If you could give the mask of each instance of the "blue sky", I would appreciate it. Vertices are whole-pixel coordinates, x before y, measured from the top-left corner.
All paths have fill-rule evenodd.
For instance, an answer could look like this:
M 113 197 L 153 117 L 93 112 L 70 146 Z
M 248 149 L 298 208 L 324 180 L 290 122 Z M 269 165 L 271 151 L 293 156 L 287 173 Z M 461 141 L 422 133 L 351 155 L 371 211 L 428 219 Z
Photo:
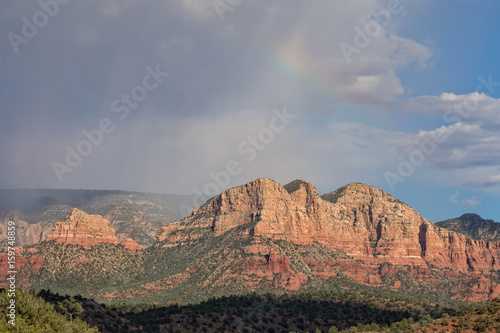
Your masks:
M 496 14 L 500 8 L 500 3 L 493 1 L 480 1 L 476 2 L 460 0 L 456 1 L 447 0 L 432 3 L 428 1 L 422 1 L 425 5 L 416 2 L 409 10 L 404 22 L 401 26 L 400 33 L 405 36 L 424 42 L 429 39 L 436 51 L 432 61 L 432 70 L 424 71 L 409 69 L 401 71 L 401 78 L 411 84 L 414 95 L 435 94 L 441 91 L 452 91 L 458 94 L 465 94 L 473 90 L 477 82 L 477 76 L 489 73 L 498 73 L 500 65 L 496 60 L 500 55 L 500 47 L 498 43 L 498 25 Z M 500 96 L 500 91 L 492 95 Z
M 492 1 L 420 1 L 402 0 L 393 8 L 390 1 L 273 1 L 181 0 L 177 1 L 91 0 L 86 2 L 45 0 L 38 2 L 11 2 L 0 4 L 0 157 L 0 188 L 62 188 L 117 189 L 169 193 L 219 192 L 259 177 L 271 178 L 283 184 L 299 177 L 311 183 L 323 194 L 350 182 L 364 182 L 379 187 L 407 203 L 432 222 L 472 212 L 500 222 L 500 83 L 500 47 L 497 39 L 499 3 Z

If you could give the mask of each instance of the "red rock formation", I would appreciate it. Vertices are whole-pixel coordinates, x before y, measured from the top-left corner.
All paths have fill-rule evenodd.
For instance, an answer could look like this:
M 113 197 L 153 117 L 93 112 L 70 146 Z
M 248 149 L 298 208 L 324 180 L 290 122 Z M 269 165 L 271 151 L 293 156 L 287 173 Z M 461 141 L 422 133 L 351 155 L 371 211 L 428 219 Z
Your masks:
M 160 246 L 187 248 L 180 245 L 201 240 L 210 240 L 205 257 L 201 256 L 189 265 L 184 273 L 160 278 L 152 284 L 143 286 L 140 292 L 145 294 L 158 290 L 164 290 L 185 282 L 199 269 L 204 270 L 204 280 L 195 286 L 209 289 L 220 286 L 235 286 L 235 290 L 266 288 L 270 290 L 298 290 L 303 287 L 346 281 L 403 291 L 440 290 L 444 287 L 456 297 L 473 301 L 487 300 L 500 295 L 499 275 L 500 267 L 500 243 L 474 240 L 457 233 L 440 228 L 423 218 L 409 206 L 380 190 L 368 185 L 354 183 L 321 197 L 313 186 L 304 182 L 294 182 L 294 186 L 282 186 L 268 179 L 258 179 L 243 185 L 229 189 L 195 210 L 189 217 L 162 228 L 157 237 Z M 106 219 L 74 209 L 66 219 L 59 222 L 47 238 L 59 243 L 78 244 L 88 247 L 102 243 L 119 244 L 115 232 Z M 141 246 L 127 238 L 121 244 L 132 250 L 139 250 Z M 223 259 L 213 263 L 213 255 Z M 0 257 L 0 266 L 6 261 Z
M 271 272 L 274 273 L 287 273 L 291 272 L 290 266 L 289 263 L 288 258 L 278 256 L 276 250 L 272 249 L 266 257 L 267 262 L 266 269 Z
M 141 246 L 135 241 L 129 238 L 125 239 L 119 243 L 128 249 L 131 250 L 141 250 Z
M 66 219 L 58 222 L 55 227 L 50 233 L 47 238 L 47 242 L 55 239 L 56 243 L 65 244 L 78 244 L 88 248 L 89 247 L 103 243 L 118 244 L 118 240 L 115 235 L 115 230 L 111 227 L 109 222 L 101 216 L 97 215 L 90 215 L 78 209 L 73 208 Z
M 311 274 L 326 279 L 336 276 L 341 272 L 359 283 L 377 286 L 382 282 L 381 278 L 388 274 L 394 275 L 401 271 L 429 284 L 438 283 L 430 274 L 429 265 L 446 270 L 442 274 L 470 275 L 471 270 L 488 275 L 490 271 L 500 271 L 500 243 L 474 240 L 457 233 L 436 226 L 422 217 L 410 207 L 381 190 L 365 184 L 353 183 L 320 198 L 314 186 L 305 182 L 299 183 L 289 193 L 284 187 L 269 179 L 258 179 L 244 185 L 232 188 L 215 197 L 194 211 L 189 217 L 162 228 L 157 237 L 157 242 L 163 242 L 164 247 L 195 240 L 204 235 L 211 234 L 216 237 L 236 227 L 248 224 L 239 233 L 239 237 L 252 239 L 255 244 L 244 249 L 245 253 L 253 254 L 258 258 L 266 257 L 266 265 L 262 272 L 278 272 L 286 279 L 290 279 L 289 287 L 293 289 L 300 288 L 301 283 L 307 281 L 307 277 L 297 278 L 302 272 L 293 272 L 287 258 L 278 256 L 276 252 L 258 244 L 260 238 L 272 240 L 285 240 L 292 243 L 308 245 L 317 244 L 329 249 L 341 251 L 346 257 L 325 262 L 309 262 L 307 266 Z M 486 278 L 477 285 L 473 299 L 483 299 L 498 296 L 500 289 L 495 283 Z M 261 259 L 254 259 L 251 274 L 256 274 Z M 402 285 L 398 282 L 391 287 L 397 289 Z M 386 263 L 392 264 L 391 269 L 381 265 Z M 486 289 L 492 291 L 487 296 Z M 361 259 L 361 263 L 354 262 Z
M 258 179 L 244 185 L 229 189 L 197 209 L 189 217 L 164 227 L 156 237 L 159 242 L 166 240 L 170 243 L 183 242 L 196 239 L 208 231 L 217 236 L 237 226 L 252 222 L 257 222 L 249 233 L 253 237 L 261 236 L 275 240 L 285 240 L 298 244 L 309 244 L 318 243 L 326 247 L 340 250 L 355 258 L 362 258 L 375 263 L 387 262 L 398 265 L 405 264 L 425 266 L 429 264 L 461 270 L 487 271 L 500 269 L 500 244 L 496 242 L 477 241 L 436 226 L 422 217 L 410 207 L 377 188 L 365 184 L 353 183 L 346 186 L 335 203 L 322 199 L 312 185 L 303 182 L 296 191 L 289 193 L 279 184 L 267 179 Z

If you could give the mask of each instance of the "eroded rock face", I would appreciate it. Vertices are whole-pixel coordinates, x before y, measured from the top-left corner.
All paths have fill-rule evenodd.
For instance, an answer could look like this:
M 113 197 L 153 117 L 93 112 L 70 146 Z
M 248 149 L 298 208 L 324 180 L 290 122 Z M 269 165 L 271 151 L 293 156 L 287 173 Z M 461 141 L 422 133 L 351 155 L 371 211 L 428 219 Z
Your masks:
M 345 186 L 340 193 L 334 193 L 335 200 L 328 201 L 319 196 L 315 188 L 304 181 L 293 193 L 288 193 L 283 186 L 268 179 L 258 179 L 244 185 L 229 189 L 194 211 L 191 216 L 162 228 L 156 239 L 160 242 L 166 240 L 171 243 L 193 240 L 208 233 L 218 236 L 231 229 L 250 222 L 256 222 L 247 236 L 252 237 L 260 236 L 275 240 L 282 239 L 298 244 L 309 244 L 318 243 L 326 247 L 341 250 L 354 257 L 364 258 L 374 262 L 388 262 L 393 264 L 434 265 L 462 270 L 488 271 L 500 269 L 499 243 L 474 240 L 457 233 L 440 228 L 423 218 L 409 206 L 401 202 L 383 191 L 369 185 L 354 183 Z
M 162 246 L 173 246 L 209 236 L 219 236 L 232 229 L 239 227 L 238 237 L 251 240 L 255 245 L 244 250 L 255 257 L 247 259 L 249 268 L 243 273 L 249 276 L 265 275 L 271 273 L 280 273 L 284 281 L 283 286 L 287 289 L 298 290 L 307 279 L 304 272 L 326 279 L 334 277 L 341 272 L 359 283 L 378 286 L 386 276 L 402 271 L 415 277 L 415 283 L 420 280 L 429 284 L 438 283 L 431 275 L 429 266 L 470 276 L 472 271 L 487 275 L 490 271 L 500 270 L 500 243 L 469 239 L 463 235 L 438 227 L 425 219 L 410 207 L 383 191 L 365 184 L 352 183 L 321 197 L 312 185 L 305 182 L 297 181 L 291 186 L 283 186 L 269 179 L 258 179 L 244 185 L 232 188 L 215 197 L 194 211 L 191 216 L 162 228 L 157 237 L 157 242 L 164 242 Z M 302 271 L 291 269 L 288 258 L 278 255 L 273 249 L 259 244 L 259 239 L 284 240 L 295 244 L 308 245 L 316 244 L 329 249 L 341 251 L 346 257 L 342 259 L 330 259 L 320 262 L 303 260 L 308 268 Z M 498 296 L 498 291 L 485 296 L 484 290 L 488 285 L 491 291 L 500 290 L 495 283 L 486 278 L 472 299 L 485 299 Z M 386 263 L 397 267 L 388 272 Z M 400 283 L 394 283 L 393 289 L 399 289 Z
M 58 222 L 54 228 L 47 237 L 47 241 L 55 240 L 56 243 L 65 244 L 76 244 L 81 245 L 87 248 L 102 243 L 119 244 L 118 240 L 115 234 L 115 230 L 111 227 L 109 221 L 98 215 L 90 215 L 74 207 L 70 212 L 67 218 Z

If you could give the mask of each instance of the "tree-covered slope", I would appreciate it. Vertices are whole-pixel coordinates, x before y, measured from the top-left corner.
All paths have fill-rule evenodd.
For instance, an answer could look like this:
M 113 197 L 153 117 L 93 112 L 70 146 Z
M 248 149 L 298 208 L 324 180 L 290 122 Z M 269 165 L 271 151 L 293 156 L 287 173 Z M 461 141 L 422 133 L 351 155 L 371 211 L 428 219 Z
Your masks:
M 16 308 L 15 315 L 15 325 L 7 321 L 12 319 L 7 316 L 7 307 L 10 303 L 11 298 L 6 290 L 0 289 L 0 332 L 46 333 L 54 332 L 57 333 L 63 332 L 68 333 L 99 333 L 98 329 L 92 328 L 85 322 L 77 317 L 73 317 L 72 309 L 66 308 L 68 313 L 72 313 L 71 317 L 66 316 L 57 312 L 53 305 L 29 291 L 22 291 L 16 288 L 15 297 L 15 304 Z

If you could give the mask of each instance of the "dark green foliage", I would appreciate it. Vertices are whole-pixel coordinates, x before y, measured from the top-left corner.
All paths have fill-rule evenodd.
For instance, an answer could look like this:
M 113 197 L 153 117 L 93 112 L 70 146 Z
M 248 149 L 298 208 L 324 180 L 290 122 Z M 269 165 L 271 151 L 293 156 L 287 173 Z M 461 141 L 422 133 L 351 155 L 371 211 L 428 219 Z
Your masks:
M 283 186 L 287 192 L 291 194 L 292 193 L 298 190 L 302 184 L 306 183 L 305 181 L 297 179 Z
M 98 327 L 100 331 L 104 333 L 125 332 L 149 332 L 140 327 L 155 327 L 150 330 L 152 332 L 159 327 L 155 325 L 151 326 L 148 322 L 148 317 L 146 316 L 137 322 L 131 322 L 123 312 L 114 308 L 107 307 L 105 304 L 99 304 L 92 300 L 82 297 L 78 295 L 72 298 L 68 296 L 63 296 L 55 294 L 48 290 L 42 290 L 36 294 L 47 302 L 55 305 L 55 309 L 61 314 L 66 315 L 67 309 L 60 305 L 70 303 L 77 313 L 82 309 L 84 310 L 78 314 L 78 318 L 88 323 L 94 327 Z
M 43 242 L 35 246 L 37 250 L 35 256 L 42 255 L 45 259 L 45 265 L 34 276 L 33 288 L 37 290 L 44 288 L 63 294 L 75 294 L 90 295 L 102 289 L 113 287 L 123 287 L 132 281 L 143 273 L 142 260 L 138 255 L 131 252 L 122 246 L 105 243 L 86 249 L 78 245 L 62 245 L 52 242 Z
M 368 293 L 361 294 L 345 292 L 316 292 L 280 296 L 251 294 L 244 296 L 227 296 L 219 298 L 213 298 L 198 304 L 160 306 L 151 304 L 136 305 L 124 304 L 113 310 L 80 297 L 75 297 L 86 310 L 80 317 L 105 332 L 125 332 L 124 327 L 128 326 L 131 330 L 141 330 L 145 332 L 166 332 L 173 331 L 186 332 L 203 331 L 202 327 L 217 332 L 273 332 L 307 331 L 338 332 L 337 328 L 342 330 L 355 326 L 358 331 L 377 331 L 382 327 L 389 327 L 396 332 L 407 328 L 418 318 L 430 318 L 422 307 L 416 304 L 387 299 Z M 52 302 L 60 302 L 61 296 L 48 295 L 45 291 L 45 296 Z
M 487 317 L 482 317 L 478 319 L 477 319 L 474 327 L 474 331 L 479 332 L 485 332 L 492 324 L 491 320 Z
M 8 323 L 7 310 L 7 305 L 11 298 L 4 289 L 0 289 L 0 332 L 46 333 L 47 332 L 87 333 L 95 333 L 100 332 L 96 329 L 90 327 L 87 323 L 76 317 L 72 320 L 67 319 L 65 315 L 57 313 L 53 305 L 47 302 L 42 298 L 29 291 L 16 290 L 16 310 L 15 327 Z M 68 302 L 72 304 L 70 310 L 74 314 L 79 311 L 79 303 L 73 300 Z
M 332 203 L 336 203 L 337 202 L 339 198 L 343 196 L 346 189 L 347 189 L 347 185 L 345 185 L 334 191 L 327 194 L 322 195 L 321 198 Z
M 83 307 L 74 298 L 70 298 L 58 303 L 58 308 L 68 315 L 70 319 L 70 323 L 71 321 L 72 323 L 73 317 L 78 315 L 84 311 Z

